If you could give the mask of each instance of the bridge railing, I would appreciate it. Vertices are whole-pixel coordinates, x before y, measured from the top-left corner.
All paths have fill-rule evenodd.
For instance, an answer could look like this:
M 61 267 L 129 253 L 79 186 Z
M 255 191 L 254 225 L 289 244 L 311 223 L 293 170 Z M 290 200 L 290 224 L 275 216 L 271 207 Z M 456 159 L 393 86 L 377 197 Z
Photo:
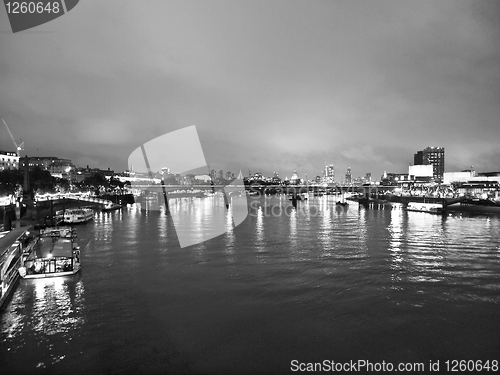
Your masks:
M 34 198 L 38 201 L 45 201 L 54 200 L 69 199 L 89 202 L 102 204 L 105 205 L 110 205 L 113 203 L 112 201 L 99 198 L 91 196 L 75 194 L 54 194 L 56 195 L 52 195 L 40 196 Z

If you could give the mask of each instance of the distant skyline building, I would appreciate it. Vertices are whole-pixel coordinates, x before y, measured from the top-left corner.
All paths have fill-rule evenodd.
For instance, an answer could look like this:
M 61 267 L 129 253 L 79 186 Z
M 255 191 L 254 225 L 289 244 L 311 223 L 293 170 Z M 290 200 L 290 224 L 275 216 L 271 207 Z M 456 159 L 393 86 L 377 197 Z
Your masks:
M 70 169 L 68 173 L 61 173 L 63 179 L 66 175 L 73 182 L 81 182 L 88 178 L 92 177 L 96 173 L 104 175 L 106 177 L 111 177 L 115 175 L 114 171 L 109 168 L 109 166 L 107 170 L 103 170 L 98 168 L 91 168 L 87 164 L 86 168 L 80 167 L 82 168 L 74 168 Z M 53 175 L 59 173 L 50 173 Z
M 324 182 L 329 183 L 334 183 L 335 181 L 335 173 L 334 166 L 332 165 L 325 165 L 324 172 L 323 171 L 324 177 Z
M 364 181 L 366 183 L 371 183 L 372 181 L 372 174 L 369 172 L 367 172 L 365 176 Z
M 351 184 L 352 182 L 352 174 L 351 169 L 352 168 L 348 167 L 345 177 L 345 183 L 347 184 Z
M 56 157 L 50 156 L 45 157 L 28 157 L 28 162 L 30 168 L 37 166 L 44 170 L 48 171 L 53 175 L 64 176 L 66 175 L 76 168 L 70 159 L 64 159 Z

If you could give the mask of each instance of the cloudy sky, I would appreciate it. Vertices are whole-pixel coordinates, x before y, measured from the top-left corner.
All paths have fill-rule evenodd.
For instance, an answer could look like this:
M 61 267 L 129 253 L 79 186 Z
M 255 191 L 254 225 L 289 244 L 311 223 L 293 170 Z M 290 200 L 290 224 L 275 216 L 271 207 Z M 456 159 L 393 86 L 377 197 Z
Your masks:
M 0 9 L 0 114 L 26 145 L 25 154 L 68 158 L 80 166 L 109 167 L 119 172 L 127 168 L 127 158 L 139 145 L 165 133 L 196 124 L 207 163 L 216 170 L 278 172 L 283 178 L 296 169 L 301 177 L 319 175 L 325 163 L 334 165 L 338 177 L 350 166 L 357 177 L 370 171 L 377 178 L 385 171 L 406 173 L 415 152 L 428 146 L 443 146 L 446 151 L 446 172 L 473 167 L 479 171 L 500 171 L 500 1 L 213 1 L 180 1 L 84 0 L 65 16 L 35 28 L 13 34 L 4 8 Z M 6 130 L 0 129 L 0 149 L 14 149 Z

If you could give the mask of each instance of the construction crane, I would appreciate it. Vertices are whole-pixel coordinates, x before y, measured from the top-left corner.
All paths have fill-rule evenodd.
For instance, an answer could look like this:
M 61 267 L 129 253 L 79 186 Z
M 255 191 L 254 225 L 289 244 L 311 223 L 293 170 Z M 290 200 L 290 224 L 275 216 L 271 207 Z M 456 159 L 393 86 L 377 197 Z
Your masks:
M 24 141 L 21 141 L 23 140 L 19 138 L 21 142 L 19 145 L 17 143 L 12 133 L 5 120 L 2 117 L 2 120 L 13 142 L 16 147 L 16 151 L 19 158 L 20 157 L 21 151 L 24 150 Z

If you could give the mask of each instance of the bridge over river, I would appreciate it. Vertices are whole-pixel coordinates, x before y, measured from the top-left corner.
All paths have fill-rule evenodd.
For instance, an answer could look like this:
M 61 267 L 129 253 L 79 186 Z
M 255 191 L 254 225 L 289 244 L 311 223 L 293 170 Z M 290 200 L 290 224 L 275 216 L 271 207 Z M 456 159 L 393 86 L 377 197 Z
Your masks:
M 57 194 L 41 196 L 36 196 L 35 199 L 36 202 L 52 201 L 53 202 L 63 202 L 66 200 L 70 200 L 82 202 L 87 202 L 101 205 L 105 206 L 111 206 L 114 202 L 108 199 L 104 199 L 88 195 L 82 194 L 78 194 L 69 193 L 65 194 Z

